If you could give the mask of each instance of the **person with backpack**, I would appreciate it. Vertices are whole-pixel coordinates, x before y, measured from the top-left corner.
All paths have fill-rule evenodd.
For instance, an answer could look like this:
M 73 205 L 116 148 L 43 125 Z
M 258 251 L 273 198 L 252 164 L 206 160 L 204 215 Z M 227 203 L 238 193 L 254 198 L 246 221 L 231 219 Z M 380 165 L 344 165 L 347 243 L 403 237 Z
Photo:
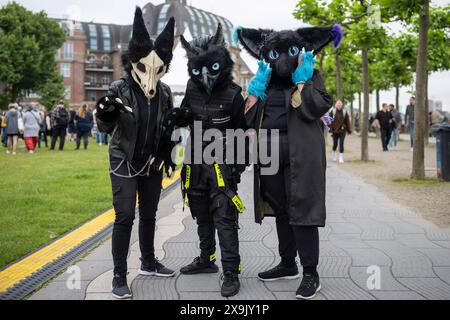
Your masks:
M 59 144 L 59 150 L 62 151 L 64 150 L 65 140 L 68 126 L 69 122 L 69 112 L 65 107 L 63 101 L 60 101 L 58 105 L 54 109 L 51 114 L 52 134 L 52 138 L 50 151 L 54 151 L 58 138 L 60 139 Z
M 339 99 L 336 102 L 335 106 L 331 112 L 329 116 L 333 118 L 333 122 L 330 126 L 330 131 L 332 135 L 333 139 L 333 161 L 336 162 L 337 160 L 337 149 L 339 144 L 339 163 L 344 163 L 344 147 L 346 135 L 347 133 L 350 134 L 352 133 L 352 127 L 348 111 L 344 106 L 343 101 Z

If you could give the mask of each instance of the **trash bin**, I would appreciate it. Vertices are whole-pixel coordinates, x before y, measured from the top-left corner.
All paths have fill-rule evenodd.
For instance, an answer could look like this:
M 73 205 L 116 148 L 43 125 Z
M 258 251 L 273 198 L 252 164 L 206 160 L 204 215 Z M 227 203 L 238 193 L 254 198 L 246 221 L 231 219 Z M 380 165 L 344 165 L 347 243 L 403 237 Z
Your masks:
M 437 163 L 437 174 L 439 179 L 446 181 L 450 181 L 450 122 L 437 124 L 432 126 L 431 129 L 432 134 L 436 136 Z

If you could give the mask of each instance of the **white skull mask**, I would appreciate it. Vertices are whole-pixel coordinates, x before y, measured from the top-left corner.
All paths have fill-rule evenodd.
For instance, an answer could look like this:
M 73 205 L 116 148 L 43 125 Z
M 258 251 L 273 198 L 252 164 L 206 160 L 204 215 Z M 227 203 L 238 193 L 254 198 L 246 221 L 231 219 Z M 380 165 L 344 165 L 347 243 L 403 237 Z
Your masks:
M 155 51 L 151 51 L 149 55 L 143 58 L 137 63 L 132 63 L 132 75 L 134 80 L 141 88 L 144 93 L 148 99 L 154 98 L 157 92 L 157 85 L 160 79 L 164 76 L 167 71 L 167 67 L 162 60 Z

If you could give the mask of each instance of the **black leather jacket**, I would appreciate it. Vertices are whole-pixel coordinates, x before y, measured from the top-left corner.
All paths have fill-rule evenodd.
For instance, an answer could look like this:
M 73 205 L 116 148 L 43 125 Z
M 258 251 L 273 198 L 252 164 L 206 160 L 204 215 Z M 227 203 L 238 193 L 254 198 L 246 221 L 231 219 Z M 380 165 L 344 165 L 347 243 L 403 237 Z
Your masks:
M 107 116 L 98 112 L 97 121 L 98 129 L 104 133 L 112 134 L 112 137 L 109 149 L 110 155 L 115 158 L 124 159 L 132 163 L 135 150 L 138 131 L 139 117 L 136 94 L 135 90 L 139 90 L 133 83 L 133 79 L 128 75 L 111 84 L 107 96 L 114 96 L 118 97 L 123 101 L 124 105 L 132 108 L 134 112 L 130 113 L 121 112 L 111 119 L 110 115 Z M 158 88 L 159 104 L 157 118 L 157 128 L 155 136 L 155 144 L 157 152 L 154 156 L 166 162 L 166 170 L 168 165 L 173 166 L 170 156 L 171 151 L 175 144 L 170 139 L 170 134 L 163 125 L 165 116 L 173 107 L 173 102 L 170 87 L 159 81 Z

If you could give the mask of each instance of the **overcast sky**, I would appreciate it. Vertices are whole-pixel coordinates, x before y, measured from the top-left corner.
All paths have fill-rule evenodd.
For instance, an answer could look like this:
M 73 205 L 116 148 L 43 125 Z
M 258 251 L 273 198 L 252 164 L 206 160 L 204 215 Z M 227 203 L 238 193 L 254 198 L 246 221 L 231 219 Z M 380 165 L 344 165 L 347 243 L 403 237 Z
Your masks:
M 301 22 L 293 18 L 292 13 L 298 0 L 188 0 L 188 4 L 216 13 L 229 19 L 233 24 L 251 27 L 265 27 L 277 29 L 289 29 L 302 26 Z M 46 1 L 25 0 L 15 0 L 33 11 L 46 11 L 50 17 L 59 18 L 73 18 L 77 20 L 121 24 L 132 24 L 134 8 L 137 5 L 142 6 L 149 2 L 149 0 L 71 0 Z M 432 75 L 430 82 L 430 98 L 443 101 L 445 110 L 450 111 L 450 72 L 445 72 Z M 393 92 L 382 92 L 381 97 L 383 102 L 395 103 L 395 96 Z M 407 92 L 410 88 L 403 88 L 401 95 L 401 103 L 404 108 L 409 96 Z M 250 67 L 255 70 L 257 64 L 251 58 L 245 57 Z M 448 4 L 450 0 L 434 0 L 433 4 Z M 163 3 L 165 0 L 153 0 L 152 3 L 157 4 Z M 8 0 L 0 0 L 1 6 L 9 2 Z

